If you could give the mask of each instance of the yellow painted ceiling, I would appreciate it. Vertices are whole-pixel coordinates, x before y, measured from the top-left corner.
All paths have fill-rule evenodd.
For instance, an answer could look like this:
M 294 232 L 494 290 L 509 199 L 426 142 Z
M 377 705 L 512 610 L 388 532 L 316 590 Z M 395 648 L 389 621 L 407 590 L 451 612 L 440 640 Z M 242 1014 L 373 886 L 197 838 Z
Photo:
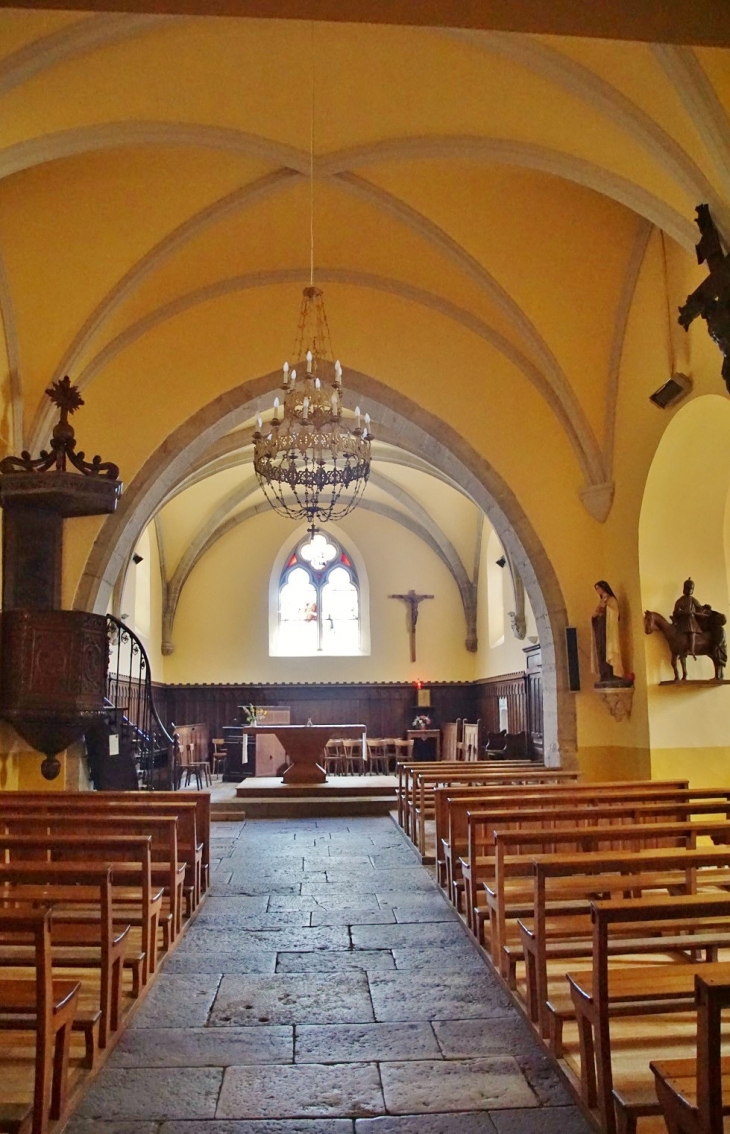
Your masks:
M 315 251 L 337 353 L 347 368 L 373 376 L 446 420 L 503 474 L 518 496 L 530 490 L 538 532 L 556 483 L 572 492 L 611 479 L 612 414 L 626 318 L 646 245 L 657 256 L 656 229 L 665 231 L 670 267 L 670 309 L 693 268 L 693 206 L 708 199 L 719 223 L 730 232 L 730 57 L 727 51 L 479 32 L 287 21 L 79 15 L 3 9 L 0 13 L 0 314 L 5 335 L 2 432 L 5 448 L 39 447 L 49 439 L 42 391 L 65 371 L 83 384 L 87 403 L 78 429 L 85 448 L 119 462 L 127 485 L 171 431 L 220 394 L 278 368 L 292 350 L 300 292 L 308 268 L 311 75 L 314 61 Z M 183 496 L 166 506 L 181 526 L 169 549 L 174 561 L 188 539 Z M 458 504 L 451 538 L 466 553 Z M 535 467 L 549 463 L 552 481 L 536 484 Z M 237 472 L 213 476 L 220 489 Z M 571 528 L 572 512 L 553 522 Z

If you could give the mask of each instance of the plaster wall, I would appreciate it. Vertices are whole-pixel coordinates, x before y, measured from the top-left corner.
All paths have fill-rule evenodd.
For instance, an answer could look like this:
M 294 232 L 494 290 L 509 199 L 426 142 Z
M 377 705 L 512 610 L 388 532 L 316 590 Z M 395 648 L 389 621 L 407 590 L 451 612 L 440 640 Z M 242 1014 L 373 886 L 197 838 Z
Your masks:
M 370 589 L 371 651 L 370 656 L 305 658 L 269 657 L 268 592 L 271 567 L 284 541 L 294 537 L 291 523 L 268 511 L 233 529 L 213 546 L 193 571 L 181 595 L 175 622 L 175 653 L 163 659 L 165 682 L 305 682 L 441 680 L 471 680 L 474 660 L 465 647 L 465 623 L 460 598 L 452 577 L 434 553 L 412 534 L 384 517 L 357 511 L 333 528 L 345 547 L 355 545 L 366 565 Z M 420 593 L 434 593 L 435 599 L 422 602 L 417 627 L 417 663 L 410 663 L 405 606 L 387 595 L 405 592 L 412 587 Z

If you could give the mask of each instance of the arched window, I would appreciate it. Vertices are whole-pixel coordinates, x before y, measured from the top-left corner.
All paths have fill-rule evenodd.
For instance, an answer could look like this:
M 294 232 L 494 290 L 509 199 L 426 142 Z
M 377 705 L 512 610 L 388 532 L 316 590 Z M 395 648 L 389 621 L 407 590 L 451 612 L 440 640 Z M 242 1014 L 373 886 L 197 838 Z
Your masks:
M 360 597 L 357 573 L 352 561 L 336 539 L 320 531 L 301 540 L 286 560 L 279 580 L 278 629 L 278 653 L 291 656 L 305 656 L 320 653 L 330 655 L 355 655 L 360 653 Z

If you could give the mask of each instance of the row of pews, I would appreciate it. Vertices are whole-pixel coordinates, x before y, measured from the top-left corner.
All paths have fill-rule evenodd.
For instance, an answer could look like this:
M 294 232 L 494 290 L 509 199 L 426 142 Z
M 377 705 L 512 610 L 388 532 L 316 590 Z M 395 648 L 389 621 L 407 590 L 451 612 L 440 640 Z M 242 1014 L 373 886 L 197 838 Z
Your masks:
M 605 1134 L 723 1134 L 723 1115 L 730 1115 L 730 1062 L 721 1060 L 722 1008 L 730 1005 L 730 789 L 691 789 L 686 780 L 579 783 L 579 775 L 516 761 L 509 767 L 484 764 L 470 769 L 446 763 L 401 764 L 398 769 L 398 818 L 424 860 L 435 862 L 439 882 L 488 959 Z
M 65 1121 L 84 1085 L 117 1040 L 131 1012 L 149 988 L 165 955 L 174 947 L 208 890 L 210 865 L 210 793 L 142 792 L 32 793 L 0 792 L 0 1131 L 4 1134 L 44 1134 Z

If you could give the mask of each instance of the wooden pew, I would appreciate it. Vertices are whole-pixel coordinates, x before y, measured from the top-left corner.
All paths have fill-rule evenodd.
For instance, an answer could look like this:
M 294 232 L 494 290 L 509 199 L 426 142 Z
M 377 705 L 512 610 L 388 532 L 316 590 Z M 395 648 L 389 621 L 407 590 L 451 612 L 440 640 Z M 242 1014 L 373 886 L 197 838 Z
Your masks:
M 169 906 L 169 920 L 159 919 L 166 934 L 174 942 L 182 927 L 182 895 L 186 874 L 186 862 L 179 857 L 179 829 L 182 817 L 166 814 L 143 817 L 134 812 L 112 810 L 103 813 L 74 806 L 61 806 L 36 809 L 30 805 L 11 810 L 9 806 L 0 807 L 0 828 L 9 833 L 41 833 L 73 834 L 82 822 L 86 829 L 98 835 L 106 833 L 151 835 L 153 839 L 153 855 L 152 878 L 155 885 L 162 885 L 167 895 Z M 150 965 L 153 971 L 156 963 L 156 949 L 151 949 Z M 188 812 L 187 819 L 194 818 L 194 813 Z
M 111 943 L 105 943 L 102 936 L 102 923 L 92 915 L 71 917 L 67 914 L 57 912 L 53 928 L 54 956 L 62 957 L 65 968 L 90 968 L 99 966 L 101 970 L 101 1046 L 105 1046 L 108 1029 L 116 1030 L 119 1020 L 122 988 L 121 975 L 122 965 L 133 973 L 132 994 L 135 998 L 149 978 L 149 954 L 155 950 L 162 892 L 152 893 L 151 874 L 151 835 L 106 835 L 101 837 L 85 835 L 17 835 L 0 833 L 0 853 L 10 865 L 19 861 L 76 863 L 81 871 L 88 861 L 114 863 L 119 884 L 123 863 L 133 867 L 131 877 L 140 883 L 142 912 L 141 951 L 133 952 L 128 947 L 129 924 L 117 914 L 114 919 L 116 927 Z M 0 965 L 7 963 L 0 947 Z
M 701 822 L 642 823 L 641 811 L 637 810 L 628 822 L 607 826 L 552 828 L 540 831 L 494 831 L 495 861 L 493 884 L 484 883 L 490 920 L 490 942 L 493 962 L 513 988 L 515 967 L 519 960 L 525 959 L 527 988 L 546 988 L 546 957 L 580 957 L 591 951 L 590 924 L 572 922 L 561 931 L 560 940 L 554 932 L 549 943 L 539 934 L 546 922 L 545 911 L 540 911 L 533 924 L 519 918 L 521 946 L 510 946 L 507 933 L 508 912 L 514 921 L 519 917 L 509 903 L 523 903 L 540 900 L 533 883 L 535 862 L 553 855 L 629 851 L 648 851 L 661 847 L 695 849 L 699 838 L 706 838 L 718 843 L 730 843 L 730 821 Z
M 618 926 L 623 933 L 630 924 L 649 925 L 674 932 L 700 930 L 706 925 L 730 928 L 730 894 L 710 891 L 697 894 L 593 902 L 591 908 L 593 928 L 592 966 L 590 970 L 566 974 L 572 997 L 580 1042 L 582 1091 L 587 1104 L 597 1103 L 601 1122 L 606 1134 L 616 1134 L 611 1056 L 610 1019 L 617 1015 L 638 1016 L 680 1011 L 692 1011 L 694 1007 L 694 980 L 696 972 L 711 978 L 719 973 L 726 978 L 728 963 L 714 962 L 675 964 L 667 963 L 609 971 L 609 939 L 612 928 Z M 691 859 L 694 865 L 725 867 L 730 863 L 730 852 L 683 851 L 663 855 L 664 868 L 686 869 Z M 641 856 L 642 865 L 650 857 L 656 861 L 663 852 L 651 852 L 650 856 Z M 709 876 L 702 884 L 711 884 Z M 631 1103 L 624 1098 L 624 1108 Z
M 435 815 L 434 791 L 437 787 L 451 785 L 455 787 L 469 783 L 477 787 L 502 786 L 529 786 L 559 784 L 577 780 L 580 773 L 553 769 L 518 768 L 510 769 L 482 769 L 484 765 L 472 763 L 470 768 L 454 772 L 420 772 L 414 774 L 411 794 L 409 827 L 411 840 L 424 860 L 426 849 L 426 821 Z
M 724 1134 L 723 1116 L 730 1114 L 730 1059 L 721 1057 L 721 1010 L 730 1007 L 730 963 L 724 975 L 717 971 L 713 978 L 707 978 L 699 973 L 695 974 L 695 1002 L 697 1013 L 697 1060 L 663 1060 L 649 1064 L 655 1080 L 656 1094 L 670 1134 Z
M 400 761 L 396 762 L 396 773 L 398 780 L 396 792 L 398 820 L 399 824 L 408 836 L 411 837 L 410 824 L 410 801 L 412 793 L 412 781 L 414 774 L 420 771 L 445 769 L 454 771 L 454 761 Z M 521 760 L 500 762 L 500 768 L 523 767 L 537 767 L 533 761 Z M 494 767 L 485 762 L 484 768 Z M 457 758 L 456 767 L 460 767 L 460 762 Z
M 493 801 L 494 797 L 500 795 L 507 801 L 516 792 L 522 797 L 532 796 L 547 800 L 564 794 L 566 798 L 610 797 L 615 793 L 633 797 L 659 792 L 663 799 L 667 794 L 689 789 L 686 780 L 671 781 L 608 781 L 596 784 L 557 782 L 543 784 L 505 785 L 493 784 L 462 784 L 437 787 L 434 792 L 437 866 L 443 864 L 443 874 L 446 881 L 450 870 L 454 880 L 458 875 L 456 864 L 468 849 L 468 830 L 467 813 L 480 811 L 479 801 L 483 798 L 485 803 Z M 488 831 L 484 839 L 488 843 Z
M 93 945 L 98 941 L 100 977 L 100 1013 L 94 1013 L 79 1021 L 79 1029 L 85 1033 L 87 1058 L 91 1055 L 90 1046 L 97 1019 L 101 1014 L 98 1043 L 100 1048 L 106 1047 L 109 1032 L 116 1030 L 119 1024 L 121 977 L 125 940 L 129 930 L 128 925 L 114 922 L 112 880 L 114 866 L 90 859 L 71 862 L 43 862 L 36 860 L 0 863 L 0 901 L 5 903 L 42 904 L 53 908 L 60 923 L 54 930 L 52 945 L 80 948 L 77 937 L 93 936 Z
M 488 811 L 483 800 L 479 801 L 479 811 L 467 811 L 467 855 L 460 860 L 460 869 L 465 883 L 468 925 L 480 941 L 478 899 L 480 878 L 492 876 L 494 852 L 493 839 L 495 814 L 499 817 L 500 829 L 542 828 L 560 823 L 569 818 L 578 826 L 593 823 L 601 819 L 608 824 L 621 821 L 619 811 L 632 807 L 635 815 L 642 814 L 644 822 L 658 820 L 681 821 L 692 815 L 730 817 L 730 793 L 715 789 L 695 793 L 690 789 L 658 789 L 649 786 L 643 792 L 632 790 L 611 790 L 588 794 L 582 789 L 566 789 L 558 793 L 546 792 L 542 800 L 525 795 L 521 797 L 519 809 L 514 807 L 514 796 L 493 797 Z M 559 810 L 563 812 L 562 820 L 554 813 Z M 566 814 L 572 807 L 573 815 Z
M 103 814 L 134 815 L 144 818 L 173 815 L 178 821 L 178 853 L 181 861 L 187 862 L 185 889 L 190 908 L 194 909 L 200 901 L 203 890 L 203 876 L 209 874 L 210 856 L 210 796 L 205 793 L 154 792 L 100 792 L 14 793 L 5 801 L 0 797 L 0 820 L 8 805 L 16 810 L 81 811 Z M 186 797 L 204 795 L 207 802 L 207 841 L 198 839 L 197 820 L 203 808 L 200 799 Z M 164 799 L 157 798 L 164 794 Z
M 471 901 L 469 927 L 482 944 L 481 928 L 485 915 L 490 917 L 490 940 L 494 943 L 494 932 L 499 939 L 497 946 L 504 942 L 504 921 L 508 896 L 500 880 L 500 855 L 509 846 L 527 848 L 548 842 L 555 846 L 567 827 L 569 843 L 581 844 L 577 849 L 589 850 L 588 842 L 615 842 L 611 831 L 617 827 L 623 830 L 628 825 L 650 825 L 644 843 L 647 849 L 657 840 L 656 824 L 692 823 L 692 817 L 717 817 L 719 804 L 712 802 L 692 804 L 667 802 L 658 804 L 628 799 L 624 802 L 606 804 L 597 799 L 595 807 L 587 802 L 521 810 L 517 822 L 513 811 L 491 812 L 488 822 L 491 838 L 489 844 L 479 843 L 479 848 L 489 853 L 477 856 L 475 844 L 470 838 L 470 857 L 461 861 L 467 888 L 467 901 Z M 515 908 L 515 894 L 510 895 L 512 917 L 531 916 L 532 893 Z M 487 900 L 484 907 L 477 906 L 476 883 L 480 882 Z M 519 863 L 514 862 L 509 866 L 514 878 L 521 873 Z M 730 820 L 730 802 L 727 803 L 720 824 Z M 532 858 L 529 854 L 522 865 L 531 874 Z M 478 827 L 482 825 L 481 813 L 477 813 Z M 495 965 L 501 963 L 494 955 Z M 598 832 L 604 832 L 602 841 Z M 557 838 L 548 838 L 554 832 Z
M 52 970 L 51 941 L 52 912 L 48 909 L 0 910 L 0 933 L 22 943 L 31 941 L 35 956 L 35 979 L 0 980 L 0 1029 L 21 1027 L 36 1032 L 35 1076 L 32 1121 L 32 1134 L 46 1134 L 50 1117 L 59 1118 L 63 1111 L 66 1095 L 71 1027 L 77 1010 L 80 982 L 54 979 Z

